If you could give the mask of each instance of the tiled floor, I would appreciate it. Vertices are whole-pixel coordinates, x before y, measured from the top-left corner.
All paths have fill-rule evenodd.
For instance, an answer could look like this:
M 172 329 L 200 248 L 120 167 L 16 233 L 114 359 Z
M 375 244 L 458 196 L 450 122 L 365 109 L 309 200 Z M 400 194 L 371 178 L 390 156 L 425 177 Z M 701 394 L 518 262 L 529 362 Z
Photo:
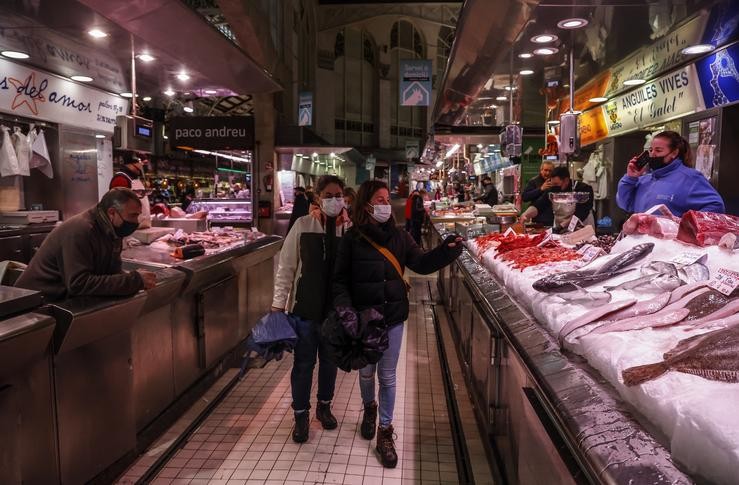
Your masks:
M 357 373 L 339 372 L 333 410 L 340 424 L 337 430 L 324 431 L 314 416 L 311 422 L 310 441 L 300 446 L 291 440 L 293 421 L 290 388 L 291 356 L 258 370 L 252 370 L 229 394 L 160 472 L 153 483 L 160 484 L 388 484 L 459 484 L 433 323 L 427 305 L 422 301 L 429 296 L 414 289 L 409 320 L 406 327 L 397 376 L 398 388 L 394 421 L 399 462 L 396 469 L 382 469 L 374 449 L 375 442 L 365 441 L 359 434 L 362 410 Z M 176 432 L 173 428 L 126 472 L 118 483 L 133 483 L 142 475 Z M 472 450 L 479 462 L 478 448 Z M 172 427 L 178 429 L 185 425 L 181 422 Z

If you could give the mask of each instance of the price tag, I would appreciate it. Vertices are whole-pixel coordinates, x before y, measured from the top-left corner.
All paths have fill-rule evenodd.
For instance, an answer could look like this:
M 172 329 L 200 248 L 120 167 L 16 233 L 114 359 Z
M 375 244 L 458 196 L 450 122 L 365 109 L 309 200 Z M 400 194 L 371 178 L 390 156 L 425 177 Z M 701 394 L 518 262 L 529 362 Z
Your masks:
M 517 235 L 514 229 L 510 227 L 505 231 L 504 236 L 505 237 L 507 237 L 511 235 Z
M 579 223 L 581 222 L 577 216 L 573 215 L 568 226 L 568 232 L 574 232 L 576 229 Z
M 546 231 L 546 237 L 542 240 L 543 241 L 536 246 L 541 247 L 548 243 L 552 238 L 553 233 L 552 230 L 553 229 L 550 229 Z
M 709 287 L 713 288 L 727 296 L 729 296 L 739 285 L 739 273 L 723 268 L 721 268 L 714 276 L 709 283 Z
M 576 252 L 582 255 L 582 259 L 585 263 L 589 263 L 600 256 L 604 252 L 601 248 L 588 244 L 585 245 Z
M 702 259 L 706 254 L 701 252 L 695 251 L 686 251 L 673 258 L 671 262 L 678 265 L 689 265 L 694 263 Z

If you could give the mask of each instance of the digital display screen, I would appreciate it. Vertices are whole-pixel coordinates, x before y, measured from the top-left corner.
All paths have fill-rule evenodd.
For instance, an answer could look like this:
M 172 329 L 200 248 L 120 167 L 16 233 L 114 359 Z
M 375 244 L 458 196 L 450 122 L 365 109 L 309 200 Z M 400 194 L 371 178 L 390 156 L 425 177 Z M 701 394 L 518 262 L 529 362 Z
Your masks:
M 150 126 L 142 125 L 136 125 L 136 136 L 148 138 L 152 138 L 152 129 Z

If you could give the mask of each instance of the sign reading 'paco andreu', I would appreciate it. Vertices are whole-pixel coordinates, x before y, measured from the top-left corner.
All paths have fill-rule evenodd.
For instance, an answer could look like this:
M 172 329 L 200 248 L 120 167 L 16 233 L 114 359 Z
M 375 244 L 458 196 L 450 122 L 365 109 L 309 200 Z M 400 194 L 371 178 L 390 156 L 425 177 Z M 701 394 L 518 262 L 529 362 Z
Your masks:
M 168 123 L 168 139 L 171 147 L 187 147 L 195 149 L 220 150 L 253 150 L 255 144 L 254 117 L 234 116 L 232 117 L 174 117 Z

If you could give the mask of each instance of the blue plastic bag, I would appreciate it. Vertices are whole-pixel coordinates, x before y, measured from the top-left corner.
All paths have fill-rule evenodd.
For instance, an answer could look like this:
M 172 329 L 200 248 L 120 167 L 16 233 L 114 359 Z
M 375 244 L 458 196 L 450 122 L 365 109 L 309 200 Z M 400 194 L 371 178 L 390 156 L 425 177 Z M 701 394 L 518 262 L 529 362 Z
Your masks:
M 281 360 L 284 352 L 292 352 L 296 344 L 298 337 L 295 330 L 296 323 L 295 318 L 285 312 L 271 312 L 261 318 L 252 330 L 246 342 L 246 350 L 241 368 L 242 376 L 248 368 L 262 368 L 271 360 Z

